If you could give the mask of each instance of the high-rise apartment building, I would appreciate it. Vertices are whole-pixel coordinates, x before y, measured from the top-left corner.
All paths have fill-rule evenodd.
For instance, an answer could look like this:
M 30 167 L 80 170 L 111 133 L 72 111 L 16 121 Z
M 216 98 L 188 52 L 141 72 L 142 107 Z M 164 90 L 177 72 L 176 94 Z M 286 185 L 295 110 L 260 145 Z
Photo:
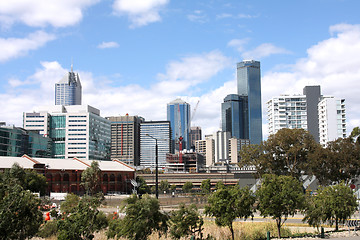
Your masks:
M 172 133 L 171 137 L 172 143 L 172 153 L 179 150 L 179 138 L 181 137 L 183 138 L 182 143 L 182 149 L 190 149 L 190 140 L 189 136 L 190 130 L 190 105 L 184 101 L 178 98 L 171 102 L 167 104 L 167 119 L 171 124 L 171 129 Z
M 190 138 L 190 145 L 191 149 L 195 150 L 195 143 L 197 140 L 201 140 L 202 138 L 202 132 L 201 127 L 197 126 L 193 126 L 195 127 L 190 127 L 190 132 L 189 136 Z
M 40 108 L 38 112 L 24 113 L 23 118 L 23 125 L 25 129 L 37 132 L 51 138 L 53 142 L 52 153 L 55 158 L 65 158 L 65 159 L 77 157 L 78 158 L 90 160 L 110 160 L 111 128 L 110 121 L 100 116 L 100 111 L 97 109 L 87 105 L 75 105 L 71 106 L 55 105 L 55 106 Z
M 248 139 L 244 139 L 230 138 L 229 141 L 229 163 L 232 164 L 236 164 L 240 162 L 240 154 L 239 154 L 243 146 L 248 145 L 250 145 L 250 140 Z
M 156 155 L 156 141 L 158 146 L 158 167 L 166 167 L 166 154 L 171 152 L 171 129 L 169 121 L 146 121 L 141 123 L 140 124 L 140 166 L 146 167 L 153 168 L 155 167 Z
M 239 139 L 249 139 L 249 132 L 247 128 L 249 124 L 248 123 L 248 117 L 246 113 L 249 111 L 247 110 L 248 106 L 247 97 L 234 94 L 228 94 L 224 99 L 224 101 L 221 106 L 222 112 L 222 131 L 230 132 L 232 137 Z
M 318 105 L 319 121 L 319 134 L 320 144 L 325 145 L 327 144 L 327 142 L 336 140 L 338 138 L 346 138 L 346 126 L 345 103 L 345 99 L 336 99 L 333 97 L 325 97 L 320 101 Z
M 344 99 L 336 99 L 333 97 L 322 96 L 320 90 L 320 86 L 306 86 L 303 91 L 304 95 L 282 95 L 274 97 L 267 102 L 268 124 L 269 134 L 274 134 L 282 128 L 291 128 L 289 129 L 301 128 L 307 130 L 314 138 L 318 142 L 324 145 L 329 141 L 332 141 L 340 137 L 346 137 L 346 127 L 345 106 Z
M 111 159 L 117 159 L 122 161 L 130 165 L 136 166 L 140 165 L 140 123 L 144 121 L 143 117 L 135 116 L 130 116 L 127 114 L 124 116 L 118 116 L 106 117 L 111 123 Z
M 260 62 L 252 60 L 244 60 L 244 61 L 237 63 L 237 83 L 238 93 L 243 99 L 243 101 L 247 101 L 247 108 L 243 108 L 243 114 L 248 117 L 247 123 L 245 123 L 245 129 L 249 132 L 247 133 L 252 144 L 260 144 L 262 141 L 262 119 L 261 96 L 261 83 L 260 66 Z
M 66 74 L 59 82 L 55 84 L 55 105 L 81 105 L 82 93 L 82 87 L 80 81 L 80 79 L 78 73 L 74 73 L 73 71 L 73 67 L 71 65 L 71 71 Z

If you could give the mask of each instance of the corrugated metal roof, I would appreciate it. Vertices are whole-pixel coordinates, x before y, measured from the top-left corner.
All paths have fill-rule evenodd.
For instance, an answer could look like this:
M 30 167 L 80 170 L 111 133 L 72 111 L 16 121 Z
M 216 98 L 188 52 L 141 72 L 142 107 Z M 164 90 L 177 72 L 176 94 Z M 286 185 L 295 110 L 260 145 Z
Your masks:
M 88 160 L 74 159 L 65 159 L 43 158 L 31 158 L 25 155 L 22 157 L 14 157 L 0 156 L 0 169 L 11 168 L 14 163 L 18 163 L 22 167 L 26 169 L 33 169 L 33 165 L 38 162 L 46 165 L 47 169 L 54 170 L 84 170 L 91 165 L 92 161 Z M 122 171 L 133 172 L 136 170 L 120 162 L 116 161 L 99 161 L 99 166 L 102 171 Z

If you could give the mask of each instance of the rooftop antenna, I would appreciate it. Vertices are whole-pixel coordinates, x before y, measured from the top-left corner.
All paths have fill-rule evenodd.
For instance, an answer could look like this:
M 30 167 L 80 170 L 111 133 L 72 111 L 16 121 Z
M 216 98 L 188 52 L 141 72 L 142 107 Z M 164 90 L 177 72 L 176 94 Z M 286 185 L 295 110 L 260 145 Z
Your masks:
M 71 60 L 71 72 L 73 72 L 73 57 Z

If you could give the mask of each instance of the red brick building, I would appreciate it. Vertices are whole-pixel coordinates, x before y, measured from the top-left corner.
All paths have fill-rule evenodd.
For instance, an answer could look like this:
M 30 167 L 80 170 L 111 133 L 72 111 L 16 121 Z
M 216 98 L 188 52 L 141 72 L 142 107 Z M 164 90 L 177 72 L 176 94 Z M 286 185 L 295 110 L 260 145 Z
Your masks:
M 32 158 L 26 155 L 20 157 L 0 157 L 0 169 L 5 170 L 3 169 L 11 168 L 14 163 L 17 163 L 25 169 L 33 169 L 46 177 L 48 185 L 48 189 L 47 193 L 53 192 L 60 193 L 74 193 L 81 194 L 85 192 L 81 184 L 81 175 L 84 170 L 90 166 L 92 161 L 79 159 L 76 158 L 72 159 L 37 158 Z M 104 194 L 111 193 L 131 193 L 133 188 L 131 182 L 135 177 L 135 169 L 117 160 L 111 161 L 98 161 L 101 172 L 101 177 L 100 182 L 101 188 Z

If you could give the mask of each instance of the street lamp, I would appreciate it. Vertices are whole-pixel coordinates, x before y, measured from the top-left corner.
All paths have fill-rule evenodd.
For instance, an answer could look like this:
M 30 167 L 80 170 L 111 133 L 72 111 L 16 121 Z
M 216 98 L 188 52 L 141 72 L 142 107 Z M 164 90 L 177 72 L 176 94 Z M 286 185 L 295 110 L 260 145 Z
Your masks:
M 156 174 L 155 180 L 156 188 L 155 190 L 157 200 L 158 198 L 158 194 L 159 196 L 158 189 L 158 142 L 157 144 L 158 139 L 148 134 L 145 135 L 155 140 L 155 176 Z

